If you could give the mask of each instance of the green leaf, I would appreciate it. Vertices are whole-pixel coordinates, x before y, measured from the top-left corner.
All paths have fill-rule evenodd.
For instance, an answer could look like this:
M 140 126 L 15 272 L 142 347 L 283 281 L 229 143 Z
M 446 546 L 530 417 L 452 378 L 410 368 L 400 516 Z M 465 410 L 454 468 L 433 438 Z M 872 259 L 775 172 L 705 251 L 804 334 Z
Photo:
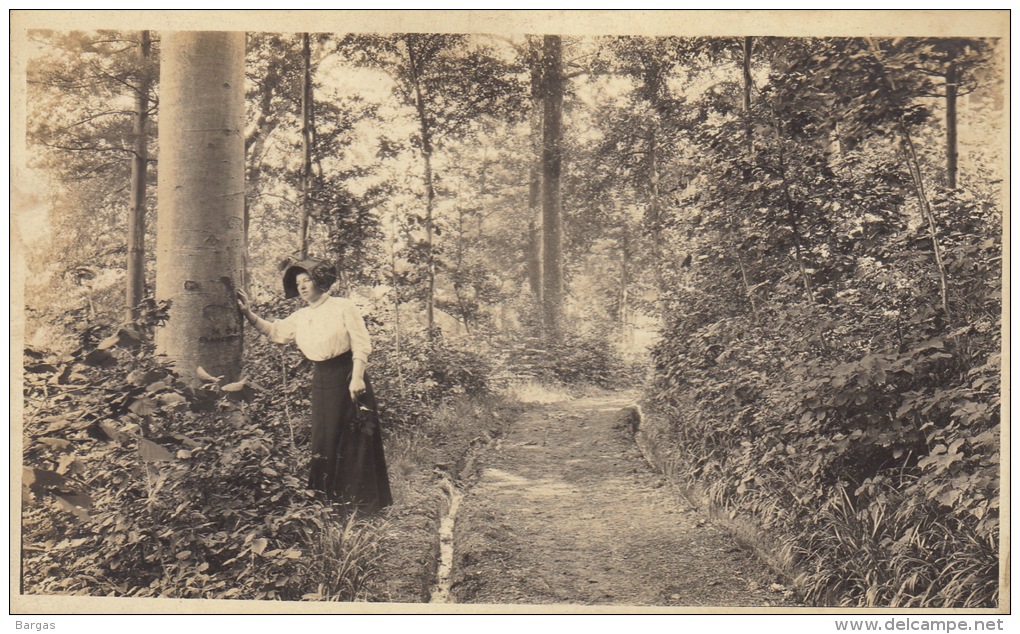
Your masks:
M 38 438 L 37 442 L 57 451 L 68 451 L 74 448 L 71 442 L 64 439 L 48 437 Z
M 141 386 L 146 385 L 165 379 L 167 375 L 165 371 L 155 370 L 144 371 L 142 370 L 135 370 L 127 375 L 127 380 L 134 385 Z
M 257 555 L 261 555 L 265 550 L 268 545 L 268 540 L 264 538 L 260 538 L 252 540 L 251 551 Z
M 222 391 L 227 392 L 240 392 L 246 387 L 247 383 L 246 379 L 242 377 L 239 381 L 227 384 L 221 387 Z
M 98 350 L 106 350 L 115 346 L 119 343 L 119 334 L 115 334 L 108 337 L 101 341 L 97 347 Z
M 187 404 L 187 399 L 182 395 L 175 392 L 171 392 L 169 393 L 158 395 L 158 400 L 162 405 L 167 406 L 174 407 Z
M 129 406 L 129 410 L 139 416 L 143 417 L 150 416 L 157 411 L 156 405 L 154 401 L 148 398 L 144 397 L 135 400 Z
M 91 505 L 91 500 L 85 495 L 54 494 L 58 506 L 65 511 L 69 512 L 82 521 L 87 521 L 91 518 L 88 510 Z
M 29 364 L 24 366 L 24 371 L 31 373 L 55 373 L 59 369 L 54 365 L 46 363 L 37 363 L 35 364 Z
M 39 490 L 43 490 L 53 488 L 64 489 L 68 488 L 68 481 L 57 472 L 33 467 L 23 467 L 23 485 Z
M 172 434 L 172 438 L 180 441 L 186 445 L 192 448 L 197 448 L 202 446 L 200 443 L 184 435 L 185 434 L 176 433 Z
M 107 350 L 98 349 L 90 352 L 83 360 L 83 364 L 93 367 L 109 368 L 114 366 L 118 363 L 115 356 Z
M 199 366 L 196 371 L 197 376 L 204 381 L 214 383 L 219 383 L 223 377 L 215 377 L 211 375 L 200 366 Z
M 138 451 L 143 461 L 148 462 L 162 462 L 174 460 L 174 456 L 167 450 L 163 447 L 149 440 L 143 438 L 138 440 Z
M 93 428 L 97 430 L 96 436 L 103 436 L 99 439 L 112 441 L 121 444 L 125 444 L 130 438 L 127 434 L 123 433 L 112 424 L 104 421 L 100 421 L 93 425 Z

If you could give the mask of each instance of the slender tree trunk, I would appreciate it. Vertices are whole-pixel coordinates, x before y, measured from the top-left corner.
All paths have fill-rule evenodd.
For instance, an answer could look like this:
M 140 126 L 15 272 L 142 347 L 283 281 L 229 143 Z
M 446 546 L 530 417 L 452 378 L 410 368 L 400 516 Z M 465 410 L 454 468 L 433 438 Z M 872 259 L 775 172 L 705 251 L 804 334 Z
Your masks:
M 957 169 L 958 155 L 957 132 L 957 96 L 959 82 L 956 64 L 951 62 L 948 66 L 946 77 L 946 131 L 947 153 L 947 185 L 954 190 L 957 186 Z
M 462 281 L 463 275 L 465 244 L 465 215 L 464 208 L 458 204 L 458 230 L 456 264 L 454 283 L 454 290 L 461 319 L 465 329 L 465 333 L 470 333 L 470 307 L 462 293 L 463 287 Z M 482 181 L 482 188 L 484 192 L 484 175 Z
M 279 123 L 272 115 L 272 104 L 279 87 L 281 78 L 278 66 L 271 63 L 263 81 L 259 99 L 258 115 L 244 141 L 246 169 L 245 180 L 246 194 L 244 204 L 243 232 L 244 238 L 243 268 L 244 272 L 243 287 L 248 290 L 250 284 L 249 275 L 249 244 L 248 240 L 251 217 L 251 207 L 255 198 L 262 171 L 262 157 L 268 139 Z
M 753 37 L 748 36 L 743 39 L 742 49 L 743 55 L 742 62 L 743 84 L 743 108 L 744 112 L 750 111 L 751 95 L 751 61 L 753 42 Z
M 776 139 L 780 176 L 785 206 L 787 211 L 788 223 L 793 237 L 796 261 L 800 272 L 806 295 L 809 301 L 814 302 L 813 292 L 803 255 L 802 239 L 799 230 L 798 216 L 789 189 L 789 185 L 786 173 L 784 145 L 777 117 L 773 110 L 772 121 Z
M 562 150 L 562 106 L 564 86 L 561 40 L 559 36 L 549 35 L 544 37 L 543 118 L 543 285 L 544 289 L 543 318 L 544 335 L 548 341 L 559 341 L 562 337 L 563 285 L 562 256 L 562 207 L 561 194 Z
M 435 192 L 431 159 L 432 151 L 431 131 L 428 124 L 427 112 L 419 78 L 419 71 L 413 41 L 409 38 L 406 43 L 421 137 L 421 149 L 423 164 L 423 174 L 426 193 L 426 218 L 425 223 L 427 247 L 427 266 L 428 292 L 426 307 L 427 336 L 430 341 L 433 337 L 435 323 L 434 319 L 436 274 L 433 245 Z
M 140 34 L 138 49 L 138 83 L 135 95 L 135 113 L 133 129 L 134 143 L 134 152 L 131 165 L 130 206 L 128 217 L 128 249 L 126 303 L 126 320 L 130 321 L 137 317 L 137 307 L 144 297 L 145 271 L 146 194 L 147 186 L 148 140 L 147 126 L 149 103 L 148 93 L 151 81 L 148 66 L 151 47 L 150 31 L 144 30 Z
M 753 315 L 757 315 L 757 310 L 754 295 L 749 284 L 746 270 L 739 252 L 739 250 L 735 249 L 735 255 L 741 275 L 741 277 L 745 293 L 750 303 Z
M 312 184 L 312 141 L 311 126 L 313 102 L 312 98 L 310 41 L 308 33 L 302 33 L 302 121 L 301 125 L 302 147 L 301 202 L 300 235 L 300 255 L 302 260 L 308 258 L 310 207 L 310 191 Z
M 657 58 L 645 59 L 641 90 L 648 102 L 649 110 L 648 128 L 645 133 L 647 150 L 646 154 L 648 181 L 648 207 L 647 218 L 651 239 L 652 261 L 653 272 L 657 287 L 661 292 L 665 287 L 663 264 L 663 227 L 660 190 L 660 114 L 661 107 L 660 96 L 663 90 L 664 71 Z M 664 310 L 663 296 L 660 292 L 659 310 Z
M 616 312 L 616 319 L 619 323 L 621 328 L 626 328 L 627 321 L 628 317 L 627 312 L 627 294 L 630 283 L 630 244 L 626 221 L 625 219 L 621 228 L 622 235 L 620 238 L 620 304 Z
M 753 37 L 744 37 L 742 49 L 743 53 L 742 67 L 743 73 L 743 101 L 742 106 L 745 119 L 745 138 L 748 166 L 744 171 L 744 181 L 749 183 L 752 179 L 751 165 L 753 161 L 753 126 L 751 116 L 751 101 L 752 83 L 751 66 L 753 47 Z M 733 248 L 740 271 L 745 293 L 750 303 L 753 315 L 757 313 L 755 300 L 750 288 L 744 265 L 739 251 L 743 236 L 739 224 L 736 229 L 737 244 Z
M 932 244 L 937 269 L 939 273 L 940 299 L 947 323 L 953 323 L 948 303 L 948 277 L 942 254 L 942 249 L 938 239 L 937 224 L 924 185 L 919 159 L 914 144 L 904 121 L 900 117 L 899 124 L 901 135 L 901 143 L 906 153 L 911 174 L 920 208 L 928 226 L 930 239 Z
M 742 86 L 743 90 L 742 108 L 744 116 L 745 130 L 745 140 L 747 156 L 747 166 L 744 171 L 744 182 L 750 182 L 752 178 L 751 164 L 753 160 L 753 125 L 751 115 L 751 103 L 752 81 L 751 68 L 753 41 L 753 37 L 745 37 L 742 46 L 743 53 L 742 68 L 743 82 Z
M 528 276 L 530 289 L 537 305 L 542 306 L 542 267 L 541 228 L 534 217 L 529 218 L 527 251 L 528 261 Z
M 938 237 L 937 225 L 932 208 L 925 189 L 919 158 L 908 128 L 902 116 L 897 121 L 900 134 L 900 141 L 905 153 L 909 172 L 910 172 L 921 212 L 927 223 L 939 277 L 941 306 L 945 315 L 947 324 L 952 322 L 952 318 L 948 303 L 948 276 L 943 259 L 941 246 Z M 866 38 L 870 49 L 875 55 L 879 63 L 888 85 L 893 93 L 896 89 L 896 85 L 893 79 L 885 70 L 881 57 L 881 48 L 873 38 Z
M 530 144 L 532 155 L 530 159 L 529 198 L 529 250 L 528 255 L 529 269 L 529 281 L 532 293 L 537 305 L 542 306 L 544 302 L 543 283 L 543 244 L 541 228 L 542 220 L 542 164 L 543 106 L 542 93 L 543 61 L 538 38 L 529 36 L 531 67 L 531 108 L 530 125 L 531 129 Z
M 236 305 L 235 286 L 242 277 L 244 194 L 244 134 L 245 105 L 244 84 L 245 37 L 243 32 L 170 32 L 165 33 L 161 45 L 161 122 L 159 134 L 160 160 L 156 298 L 171 301 L 169 322 L 157 331 L 156 350 L 167 355 L 186 380 L 194 380 L 197 367 L 228 380 L 236 380 L 241 370 L 243 319 Z
M 651 226 L 653 265 L 653 271 L 657 287 L 662 298 L 661 291 L 665 290 L 663 271 L 662 223 L 659 184 L 660 177 L 659 168 L 657 125 L 653 122 L 648 133 L 648 152 L 647 156 L 649 171 L 649 215 Z
M 392 225 L 393 234 L 390 240 L 390 247 L 391 269 L 393 277 L 394 313 L 394 351 L 396 360 L 402 359 L 402 333 L 400 317 L 401 293 L 397 270 L 396 241 L 399 229 L 396 217 L 394 214 Z M 400 361 L 395 364 L 396 370 L 399 396 L 404 399 L 405 393 L 405 386 Z

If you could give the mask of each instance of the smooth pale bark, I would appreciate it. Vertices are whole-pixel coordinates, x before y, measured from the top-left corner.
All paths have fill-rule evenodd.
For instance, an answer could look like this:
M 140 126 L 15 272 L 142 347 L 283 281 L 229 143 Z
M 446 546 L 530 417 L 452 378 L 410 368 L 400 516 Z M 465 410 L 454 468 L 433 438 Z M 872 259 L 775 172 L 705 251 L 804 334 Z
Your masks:
M 134 146 L 131 168 L 130 197 L 130 206 L 128 216 L 128 251 L 125 312 L 126 321 L 131 321 L 138 315 L 136 309 L 144 297 L 145 277 L 144 272 L 145 258 L 146 204 L 148 150 L 148 132 L 147 127 L 149 103 L 148 93 L 151 81 L 148 69 L 148 63 L 151 47 L 150 31 L 141 31 L 138 47 L 138 58 L 139 72 L 135 95 L 135 113 L 133 127 Z
M 172 301 L 169 320 L 156 334 L 157 351 L 167 355 L 186 380 L 194 380 L 197 367 L 228 381 L 237 379 L 241 370 L 243 319 L 236 305 L 235 288 L 243 278 L 244 179 L 244 68 L 245 38 L 243 32 L 167 32 L 161 40 L 161 123 L 159 131 L 160 171 L 159 175 L 156 299 Z
M 562 263 L 562 203 L 561 199 L 562 147 L 562 107 L 564 87 L 561 40 L 559 36 L 544 36 L 543 117 L 543 145 L 542 154 L 543 176 L 542 198 L 543 202 L 543 327 L 545 337 L 551 341 L 558 341 L 562 336 L 563 286 Z

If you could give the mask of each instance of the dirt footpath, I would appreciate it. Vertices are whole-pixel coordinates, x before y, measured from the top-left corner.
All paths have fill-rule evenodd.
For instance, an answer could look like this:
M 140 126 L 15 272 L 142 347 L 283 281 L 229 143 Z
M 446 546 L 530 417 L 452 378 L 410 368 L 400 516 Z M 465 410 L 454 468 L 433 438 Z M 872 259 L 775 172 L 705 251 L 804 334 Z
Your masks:
M 633 402 L 633 395 L 608 393 L 601 396 L 537 406 L 524 413 L 508 435 L 478 461 L 476 482 L 471 483 L 456 519 L 452 591 L 455 602 L 499 604 L 585 604 L 659 606 L 749 606 L 790 605 L 791 596 L 772 573 L 729 538 L 724 531 L 702 517 L 666 487 L 662 478 L 647 465 L 630 436 L 629 423 L 619 410 Z

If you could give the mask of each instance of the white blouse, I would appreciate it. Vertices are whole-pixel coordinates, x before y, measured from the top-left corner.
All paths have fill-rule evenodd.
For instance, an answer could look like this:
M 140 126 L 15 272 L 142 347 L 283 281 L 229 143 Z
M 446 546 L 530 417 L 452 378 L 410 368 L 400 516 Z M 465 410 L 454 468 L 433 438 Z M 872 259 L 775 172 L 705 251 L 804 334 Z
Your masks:
M 355 303 L 349 299 L 324 294 L 320 299 L 283 319 L 270 322 L 261 318 L 257 319 L 255 326 L 259 332 L 268 336 L 273 342 L 281 344 L 295 342 L 304 355 L 313 362 L 330 359 L 351 350 L 354 359 L 363 361 L 366 365 L 371 349 L 369 334 L 362 317 Z

